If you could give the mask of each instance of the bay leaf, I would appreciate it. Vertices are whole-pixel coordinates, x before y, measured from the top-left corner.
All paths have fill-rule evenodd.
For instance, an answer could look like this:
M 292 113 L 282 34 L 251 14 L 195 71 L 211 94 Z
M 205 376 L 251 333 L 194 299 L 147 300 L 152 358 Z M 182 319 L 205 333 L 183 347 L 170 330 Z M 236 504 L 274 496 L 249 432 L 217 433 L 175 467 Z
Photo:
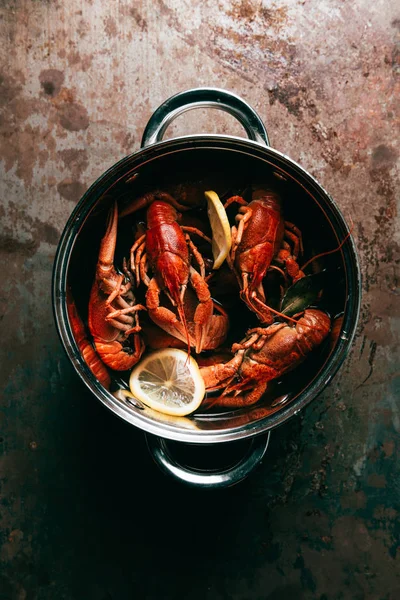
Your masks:
M 303 311 L 317 301 L 320 293 L 323 289 L 327 274 L 326 270 L 321 272 L 306 276 L 298 280 L 298 281 L 288 288 L 282 300 L 280 312 L 288 316 L 292 316 Z

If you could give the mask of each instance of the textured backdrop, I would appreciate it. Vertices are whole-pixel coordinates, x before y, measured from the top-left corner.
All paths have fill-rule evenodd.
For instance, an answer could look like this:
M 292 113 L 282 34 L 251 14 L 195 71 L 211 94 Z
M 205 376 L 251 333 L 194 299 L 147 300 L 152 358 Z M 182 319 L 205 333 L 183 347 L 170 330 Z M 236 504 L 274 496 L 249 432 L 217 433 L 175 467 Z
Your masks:
M 264 0 L 43 1 L 1 1 L 0 149 L 1 167 L 1 348 L 0 365 L 4 392 L 0 408 L 0 600 L 120 600 L 152 598 L 207 600 L 397 600 L 400 596 L 399 347 L 399 222 L 397 214 L 399 135 L 400 10 L 390 0 L 291 0 L 271 2 Z M 53 324 L 50 293 L 52 264 L 59 236 L 71 211 L 87 187 L 114 162 L 139 148 L 143 128 L 154 109 L 171 94 L 196 86 L 215 86 L 232 90 L 250 103 L 265 121 L 273 146 L 301 164 L 332 194 L 347 219 L 352 219 L 363 272 L 362 312 L 356 339 L 347 361 L 326 391 L 300 415 L 273 434 L 269 453 L 255 474 L 238 487 L 216 493 L 197 493 L 165 478 L 149 459 L 142 434 L 104 410 L 83 387 L 64 354 Z M 171 135 L 204 131 L 242 135 L 241 127 L 230 117 L 206 110 L 182 116 L 167 132 Z

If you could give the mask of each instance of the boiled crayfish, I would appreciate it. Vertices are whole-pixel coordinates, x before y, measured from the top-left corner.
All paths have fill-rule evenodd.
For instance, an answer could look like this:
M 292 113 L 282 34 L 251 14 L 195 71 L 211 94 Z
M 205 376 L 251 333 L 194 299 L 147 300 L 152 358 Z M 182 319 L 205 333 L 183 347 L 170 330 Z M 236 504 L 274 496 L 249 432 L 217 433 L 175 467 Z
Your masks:
M 266 190 L 258 190 L 253 193 L 253 199 L 249 204 L 240 196 L 232 196 L 225 204 L 225 208 L 234 203 L 238 203 L 240 207 L 236 217 L 237 226 L 232 226 L 232 246 L 230 256 L 230 264 L 236 274 L 241 289 L 240 296 L 250 309 L 257 314 L 260 321 L 267 324 L 272 323 L 274 316 L 274 311 L 267 305 L 263 285 L 264 278 L 273 260 L 284 266 L 286 272 L 293 282 L 304 276 L 297 262 L 297 258 L 302 246 L 301 234 L 297 227 L 291 223 L 284 221 L 280 197 L 274 192 Z M 292 241 L 292 250 L 287 240 Z
M 82 353 L 92 371 L 108 389 L 111 382 L 105 365 L 115 370 L 129 370 L 139 361 L 146 347 L 155 348 L 184 346 L 190 354 L 192 347 L 198 355 L 205 350 L 223 349 L 226 353 L 216 363 L 199 366 L 208 391 L 211 395 L 204 400 L 204 407 L 239 408 L 254 405 L 267 390 L 268 383 L 297 367 L 326 339 L 331 329 L 331 319 L 324 311 L 314 308 L 306 308 L 310 303 L 301 305 L 302 312 L 292 317 L 279 313 L 268 304 L 269 287 L 264 285 L 269 269 L 278 269 L 286 283 L 294 283 L 305 276 L 298 263 L 302 250 L 301 231 L 293 224 L 284 220 L 280 196 L 271 190 L 259 189 L 253 192 L 252 199 L 248 204 L 241 196 L 231 196 L 224 205 L 239 204 L 232 230 L 232 247 L 227 261 L 230 268 L 226 269 L 235 287 L 235 293 L 256 316 L 262 326 L 250 329 L 240 343 L 234 343 L 230 351 L 223 347 L 229 328 L 228 313 L 211 296 L 208 284 L 207 261 L 194 243 L 195 235 L 211 244 L 211 241 L 199 228 L 183 226 L 180 215 L 187 208 L 166 192 L 158 191 L 145 194 L 131 203 L 119 215 L 116 201 L 109 211 L 105 233 L 101 241 L 95 276 L 89 299 L 88 324 L 95 348 L 90 343 L 72 301 L 69 309 L 71 322 Z M 138 235 L 131 247 L 129 260 L 119 272 L 114 263 L 118 224 L 118 219 L 142 209 L 146 212 L 145 232 Z M 144 330 L 139 322 L 139 313 L 144 309 L 150 319 L 142 318 Z M 284 318 L 284 322 L 273 322 L 276 314 Z M 145 297 L 144 305 L 137 303 L 135 293 L 141 299 Z
M 225 388 L 218 398 L 210 398 L 205 401 L 205 407 L 216 406 L 230 408 L 238 408 L 252 405 L 258 401 L 267 389 L 268 382 L 295 368 L 304 361 L 308 354 L 323 342 L 329 333 L 331 325 L 330 317 L 324 312 L 316 309 L 306 309 L 294 326 L 284 323 L 276 323 L 264 328 L 257 328 L 249 330 L 245 339 L 240 343 L 233 345 L 232 350 L 235 354 L 230 361 L 200 368 L 208 392 Z
M 101 241 L 95 277 L 91 290 L 89 302 L 88 319 L 89 330 L 93 338 L 96 350 L 103 362 L 112 369 L 121 371 L 132 368 L 139 360 L 145 348 L 139 333 L 141 329 L 139 324 L 138 311 L 145 310 L 144 306 L 135 302 L 135 297 L 132 290 L 132 283 L 129 272 L 126 270 L 125 274 L 117 273 L 114 264 L 114 257 L 117 237 L 118 219 L 118 208 L 116 202 L 109 211 L 106 231 Z
M 176 209 L 182 207 L 168 193 L 156 192 L 136 200 L 121 216 L 144 207 L 148 207 L 146 215 L 147 227 L 146 233 L 139 237 L 131 247 L 130 269 L 135 273 L 137 285 L 142 282 L 147 286 L 146 307 L 149 315 L 153 322 L 165 331 L 181 340 L 186 341 L 189 353 L 192 346 L 198 354 L 205 349 L 213 349 L 225 339 L 228 327 L 227 313 L 212 300 L 208 286 L 205 280 L 205 271 L 204 260 L 188 233 L 194 233 L 208 240 L 202 232 L 192 227 L 181 227 L 178 222 L 180 215 Z M 162 292 L 168 300 L 162 304 L 160 297 Z M 192 258 L 197 262 L 197 270 L 192 263 Z M 189 298 L 189 290 L 195 292 Z

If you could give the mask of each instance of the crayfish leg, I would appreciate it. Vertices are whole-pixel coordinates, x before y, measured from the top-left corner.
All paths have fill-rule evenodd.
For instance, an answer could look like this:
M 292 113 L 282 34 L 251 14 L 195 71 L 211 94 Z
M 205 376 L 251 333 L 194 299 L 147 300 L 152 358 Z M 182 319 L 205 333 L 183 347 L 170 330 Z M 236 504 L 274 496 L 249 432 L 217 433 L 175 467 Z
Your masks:
M 248 222 L 252 218 L 253 211 L 250 207 L 244 206 L 240 208 L 240 213 L 237 214 L 235 218 L 238 224 L 237 227 L 237 232 L 235 240 L 235 249 L 234 247 L 235 252 L 241 241 L 244 232 Z
M 238 195 L 235 195 L 231 197 L 225 202 L 224 207 L 225 209 L 231 205 L 231 204 L 235 203 L 239 204 L 243 206 L 247 206 L 248 204 L 248 202 L 242 197 Z
M 189 235 L 186 235 L 186 240 L 191 251 L 196 260 L 200 270 L 201 277 L 204 279 L 205 277 L 205 264 L 202 256 L 198 249 L 191 239 Z
M 188 226 L 181 225 L 181 229 L 185 232 L 192 233 L 199 236 L 210 244 L 212 244 L 212 240 L 200 230 L 196 227 Z
M 293 244 L 293 249 L 292 253 L 295 259 L 297 259 L 299 252 L 303 255 L 303 249 L 302 234 L 299 228 L 295 225 L 289 221 L 285 221 L 285 234 L 284 232 L 285 237 L 291 240 Z

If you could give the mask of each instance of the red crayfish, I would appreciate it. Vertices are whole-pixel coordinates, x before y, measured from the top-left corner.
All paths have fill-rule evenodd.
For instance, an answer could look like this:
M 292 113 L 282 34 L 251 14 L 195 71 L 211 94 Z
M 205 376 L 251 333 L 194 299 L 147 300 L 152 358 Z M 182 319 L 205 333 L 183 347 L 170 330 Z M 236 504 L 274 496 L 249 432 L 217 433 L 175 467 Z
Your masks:
M 241 205 L 236 216 L 237 226 L 232 226 L 232 245 L 229 261 L 236 274 L 241 289 L 240 296 L 250 309 L 255 312 L 262 323 L 272 323 L 274 311 L 267 305 L 263 285 L 263 280 L 273 260 L 285 267 L 287 273 L 293 282 L 304 276 L 297 262 L 298 253 L 302 248 L 301 234 L 297 227 L 283 219 L 280 197 L 275 192 L 263 190 L 255 190 L 252 201 L 248 203 L 240 196 L 234 196 L 227 200 L 225 207 L 235 202 Z M 290 245 L 287 240 L 292 242 L 292 250 Z
M 260 327 L 249 330 L 245 339 L 240 343 L 233 345 L 232 350 L 235 354 L 230 361 L 200 368 L 208 392 L 225 388 L 221 395 L 216 399 L 210 398 L 205 401 L 205 407 L 215 406 L 237 408 L 251 405 L 257 402 L 267 389 L 268 382 L 295 368 L 302 363 L 310 352 L 322 343 L 329 333 L 331 325 L 330 317 L 324 312 L 316 309 L 306 309 L 294 326 L 283 323 L 275 323 L 265 328 Z
M 106 365 L 115 370 L 126 370 L 132 368 L 139 360 L 144 350 L 144 344 L 139 334 L 141 328 L 139 324 L 138 311 L 145 310 L 144 306 L 135 302 L 130 275 L 126 268 L 124 274 L 118 274 L 113 263 L 117 237 L 118 217 L 118 208 L 116 202 L 109 211 L 106 231 L 101 241 L 95 277 L 91 290 L 89 302 L 88 321 L 89 329 L 94 341 L 95 347 L 101 359 Z
M 72 300 L 68 305 L 71 324 L 81 352 L 92 371 L 108 389 L 111 379 L 105 365 L 115 370 L 128 370 L 137 363 L 145 350 L 142 328 L 139 322 L 139 311 L 146 310 L 151 320 L 145 324 L 145 340 L 148 347 L 175 347 L 185 342 L 189 354 L 192 347 L 197 353 L 222 347 L 227 335 L 229 323 L 227 312 L 211 297 L 206 274 L 206 260 L 192 239 L 197 235 L 211 245 L 211 241 L 199 228 L 183 226 L 180 213 L 188 209 L 166 192 L 158 191 L 142 195 L 119 214 L 116 201 L 109 211 L 105 233 L 101 241 L 95 276 L 89 299 L 88 324 L 95 348 L 90 343 Z M 325 340 L 331 329 L 331 319 L 324 311 L 314 308 L 307 308 L 293 318 L 280 313 L 268 305 L 268 288 L 263 285 L 269 269 L 278 269 L 286 282 L 294 283 L 305 276 L 298 263 L 298 258 L 302 251 L 302 237 L 298 227 L 284 220 L 280 197 L 274 191 L 259 189 L 253 192 L 252 201 L 248 203 L 240 196 L 231 196 L 225 204 L 225 208 L 234 203 L 240 204 L 232 231 L 232 247 L 227 261 L 234 274 L 227 269 L 242 300 L 264 325 L 249 330 L 242 342 L 233 344 L 231 353 L 218 363 L 200 367 L 208 392 L 220 392 L 218 398 L 208 397 L 204 402 L 205 409 L 211 407 L 239 408 L 255 404 L 267 390 L 269 381 L 276 379 L 300 365 L 312 351 Z M 146 210 L 146 230 L 132 244 L 128 265 L 125 260 L 121 273 L 114 264 L 118 219 L 141 209 Z M 141 284 L 145 285 L 145 306 L 136 302 L 134 286 L 140 299 Z M 273 323 L 275 313 L 289 321 Z
M 177 210 L 183 208 L 175 199 L 165 192 L 157 192 L 143 196 L 120 214 L 123 216 L 141 208 L 148 207 L 146 215 L 147 231 L 136 240 L 131 249 L 130 267 L 136 275 L 137 285 L 142 282 L 147 286 L 146 307 L 151 320 L 168 333 L 187 343 L 189 353 L 191 345 L 198 354 L 204 349 L 213 349 L 225 339 L 228 326 L 228 318 L 226 312 L 212 300 L 208 286 L 205 280 L 205 268 L 203 258 L 188 233 L 194 233 L 211 242 L 201 231 L 195 228 L 182 226 L 178 223 L 180 216 Z M 192 258 L 197 262 L 197 270 L 192 263 Z M 165 294 L 166 300 L 161 301 L 161 294 Z M 190 294 L 191 289 L 195 294 Z

